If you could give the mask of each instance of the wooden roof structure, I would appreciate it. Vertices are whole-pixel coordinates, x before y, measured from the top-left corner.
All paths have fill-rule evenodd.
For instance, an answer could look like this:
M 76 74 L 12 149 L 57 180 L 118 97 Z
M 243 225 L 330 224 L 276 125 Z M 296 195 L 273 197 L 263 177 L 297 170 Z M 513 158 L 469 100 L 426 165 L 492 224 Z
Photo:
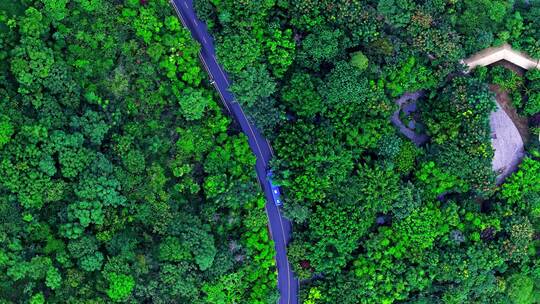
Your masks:
M 469 67 L 469 71 L 473 69 L 478 66 L 486 66 L 502 60 L 505 60 L 527 70 L 533 69 L 535 68 L 540 69 L 540 59 L 535 59 L 522 52 L 513 49 L 509 44 L 506 43 L 499 47 L 491 47 L 483 50 L 461 61 Z

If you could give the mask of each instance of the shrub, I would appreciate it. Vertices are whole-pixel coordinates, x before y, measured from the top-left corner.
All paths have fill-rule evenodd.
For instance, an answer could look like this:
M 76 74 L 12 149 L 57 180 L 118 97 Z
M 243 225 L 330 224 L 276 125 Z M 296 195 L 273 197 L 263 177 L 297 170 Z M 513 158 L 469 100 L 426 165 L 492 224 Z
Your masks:
M 532 202 L 526 199 L 529 198 L 533 198 L 533 195 L 540 192 L 540 161 L 529 158 L 525 158 L 520 166 L 518 171 L 508 178 L 506 182 L 502 187 L 501 195 L 511 204 L 515 204 L 523 210 L 529 212 L 531 211 L 532 205 L 528 205 Z M 537 209 L 535 212 L 539 212 Z
M 360 51 L 353 53 L 351 56 L 351 65 L 355 66 L 357 68 L 361 71 L 362 71 L 366 70 L 369 64 L 369 59 L 361 52 Z
M 499 85 L 502 90 L 509 91 L 515 91 L 519 89 L 523 85 L 523 81 L 521 77 L 514 72 L 502 66 L 496 66 L 491 69 L 490 74 L 490 79 L 493 84 Z
M 415 57 L 408 57 L 410 58 L 399 66 L 392 66 L 387 73 L 388 77 L 387 88 L 390 92 L 392 96 L 396 97 L 401 95 L 406 92 L 413 92 L 422 89 L 426 89 L 434 87 L 438 80 L 435 76 L 432 70 L 418 62 Z
M 426 191 L 431 194 L 432 197 L 435 197 L 444 193 L 450 191 L 466 192 L 469 187 L 461 180 L 456 176 L 449 174 L 436 165 L 433 161 L 423 163 L 421 168 L 417 171 L 416 176 L 420 182 L 424 185 Z
M 10 119 L 8 116 L 4 115 L 0 115 L 0 148 L 1 148 L 10 141 L 11 136 L 13 135 L 14 131 L 12 124 L 10 123 Z
M 382 137 L 379 141 L 379 145 L 378 149 L 377 154 L 385 158 L 392 160 L 396 158 L 399 154 L 401 149 L 399 148 L 403 146 L 403 140 L 399 137 L 393 134 Z
M 528 115 L 532 116 L 538 113 L 540 113 L 540 92 L 536 92 L 529 95 L 529 97 L 525 105 L 524 109 L 524 113 Z
M 405 141 L 401 147 L 400 151 L 396 158 L 395 162 L 397 171 L 405 175 L 409 173 L 413 169 L 415 164 L 416 158 L 423 151 L 416 147 L 413 143 L 409 141 Z
M 534 282 L 528 275 L 518 273 L 513 275 L 508 279 L 507 284 L 507 293 L 513 304 L 526 304 L 533 303 L 533 290 Z
M 113 301 L 118 302 L 123 300 L 127 298 L 131 293 L 135 285 L 135 282 L 132 276 L 122 274 L 112 273 L 107 274 L 107 279 L 109 282 L 109 289 L 107 290 L 107 294 Z

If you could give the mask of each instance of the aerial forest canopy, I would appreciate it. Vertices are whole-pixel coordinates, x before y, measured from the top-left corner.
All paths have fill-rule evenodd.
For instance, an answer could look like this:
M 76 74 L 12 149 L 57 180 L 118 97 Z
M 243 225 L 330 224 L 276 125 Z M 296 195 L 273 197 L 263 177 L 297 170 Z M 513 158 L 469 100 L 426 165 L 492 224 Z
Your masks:
M 498 66 L 481 68 L 469 73 L 459 61 L 481 50 L 506 43 L 536 59 L 540 58 L 540 1 L 468 0 L 263 0 L 257 1 L 195 0 L 196 9 L 216 38 L 218 59 L 233 78 L 232 90 L 253 121 L 272 142 L 276 155 L 272 167 L 283 190 L 284 212 L 294 223 L 292 240 L 288 247 L 288 255 L 300 283 L 300 298 L 306 303 L 540 303 L 540 156 L 538 138 L 540 119 L 540 74 L 539 70 L 513 71 Z M 496 108 L 493 86 L 508 93 L 511 99 L 505 106 L 517 113 L 525 125 L 521 129 L 528 140 L 524 158 L 517 172 L 498 185 L 492 167 L 494 134 L 490 128 L 490 115 Z M 403 96 L 416 101 L 406 101 L 396 117 L 411 132 L 428 140 L 417 145 L 390 122 Z
M 272 242 L 268 236 L 264 203 L 253 169 L 255 161 L 245 138 L 224 114 L 197 58 L 199 47 L 181 25 L 168 1 L 41 0 L 37 1 L 0 1 L 0 303 L 263 303 L 276 302 L 276 281 Z
M 540 0 L 193 0 L 197 14 L 208 26 L 216 42 L 217 58 L 231 77 L 231 91 L 248 116 L 272 144 L 275 154 L 271 167 L 275 183 L 281 185 L 284 215 L 293 222 L 293 235 L 286 252 L 300 284 L 300 302 L 308 304 L 401 304 L 540 304 L 540 69 L 524 70 L 505 62 L 468 71 L 461 60 L 486 48 L 508 44 L 532 58 L 540 59 Z M 199 46 L 180 22 L 168 0 L 2 0 L 0 8 L 0 303 L 63 303 L 74 304 L 121 303 L 275 303 L 278 297 L 274 245 L 268 232 L 263 196 L 254 172 L 255 158 L 238 126 L 227 116 L 198 58 Z M 509 114 L 525 143 L 524 156 L 515 172 L 499 183 L 492 168 L 494 135 L 491 116 L 500 108 Z

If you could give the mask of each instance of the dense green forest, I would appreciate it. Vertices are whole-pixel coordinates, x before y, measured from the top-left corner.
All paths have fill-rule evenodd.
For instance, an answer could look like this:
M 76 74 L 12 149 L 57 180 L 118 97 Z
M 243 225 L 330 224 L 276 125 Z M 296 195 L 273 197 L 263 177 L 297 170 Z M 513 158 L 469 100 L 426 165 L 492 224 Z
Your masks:
M 300 282 L 302 303 L 519 304 L 540 303 L 540 84 L 540 70 L 516 72 L 500 66 L 478 68 L 469 74 L 459 60 L 485 48 L 508 43 L 533 57 L 540 58 L 540 0 L 195 0 L 198 15 L 207 23 L 216 39 L 218 59 L 233 78 L 232 92 L 253 121 L 271 141 L 276 153 L 272 166 L 276 181 L 282 185 L 285 215 L 295 223 L 287 255 Z M 264 202 L 253 168 L 255 161 L 245 137 L 223 112 L 197 58 L 199 47 L 179 22 L 168 0 L 21 0 L 0 2 L 0 285 L 0 303 L 275 303 L 277 297 L 273 245 L 268 235 Z M 517 172 L 498 185 L 492 167 L 493 152 L 489 116 L 496 107 L 492 84 L 509 94 L 512 106 L 527 123 L 528 139 L 525 156 Z M 415 93 L 417 109 L 411 121 L 417 133 L 427 136 L 427 143 L 414 144 L 389 121 L 398 107 L 395 101 L 406 93 Z
M 508 43 L 535 58 L 540 58 L 540 1 L 471 0 L 195 0 L 198 15 L 208 24 L 217 41 L 217 57 L 234 79 L 232 90 L 253 121 L 272 142 L 276 155 L 272 166 L 283 189 L 285 215 L 294 221 L 293 238 L 288 247 L 288 256 L 301 283 L 301 300 L 305 303 L 540 303 L 540 155 L 538 140 L 540 117 L 540 70 L 530 71 L 521 76 L 501 67 L 481 68 L 469 74 L 459 60 L 487 47 Z M 489 115 L 495 108 L 494 93 L 487 87 L 492 82 L 512 95 L 512 106 L 528 120 L 530 139 L 520 169 L 499 186 L 495 182 Z M 418 100 L 418 131 L 430 137 L 427 144 L 417 146 L 400 134 L 389 120 L 398 107 L 394 102 L 402 93 L 423 92 Z
M 253 168 L 255 163 L 246 139 L 223 113 L 196 57 L 199 47 L 181 25 L 168 1 L 110 0 L 26 0 L 0 2 L 0 303 L 272 303 L 277 297 L 273 244 L 268 235 L 264 202 Z

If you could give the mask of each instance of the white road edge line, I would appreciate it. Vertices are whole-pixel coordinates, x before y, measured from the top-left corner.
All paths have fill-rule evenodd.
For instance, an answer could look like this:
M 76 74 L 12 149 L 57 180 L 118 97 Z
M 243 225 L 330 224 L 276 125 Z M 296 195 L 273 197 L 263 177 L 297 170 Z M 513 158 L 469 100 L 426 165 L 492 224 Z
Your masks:
M 170 0 L 170 1 L 174 8 L 176 12 L 179 17 L 182 24 L 186 29 L 187 27 L 187 25 L 180 12 L 178 8 L 173 0 Z
M 287 275 L 288 293 L 288 298 L 287 303 L 290 303 L 290 285 L 290 275 L 289 275 L 291 271 L 290 270 L 290 264 L 287 259 Z M 281 214 L 279 210 L 278 211 L 278 215 L 282 232 L 283 238 L 284 248 L 286 248 L 285 239 L 285 233 L 282 220 Z
M 266 140 L 269 147 L 269 149 L 271 153 L 272 156 L 275 156 L 274 153 L 273 149 L 269 140 L 267 138 Z
M 232 114 L 232 113 L 229 107 L 226 102 L 224 97 L 218 87 L 217 88 L 217 84 L 214 80 L 214 84 L 213 84 L 220 97 L 228 112 Z M 207 72 L 208 75 L 211 75 L 209 68 L 203 57 L 200 52 L 198 54 L 200 59 L 202 62 L 204 67 Z
M 256 144 L 263 163 L 266 163 L 263 154 L 253 130 L 249 121 L 243 111 L 242 107 L 239 107 L 241 111 L 243 116 L 247 123 Z M 288 294 L 288 298 L 287 302 L 290 303 L 290 275 L 290 264 L 287 260 L 287 274 Z M 278 216 L 280 223 L 283 238 L 284 246 L 286 248 L 285 239 L 285 233 L 282 219 L 281 214 L 278 209 Z M 177 13 L 184 27 L 188 27 L 185 22 L 175 3 L 171 0 L 171 2 Z M 229 108 L 221 92 L 215 83 L 213 83 L 228 111 L 232 113 Z M 215 60 L 219 70 L 222 75 L 229 86 L 230 84 L 223 71 L 217 62 L 217 60 L 214 55 L 213 58 Z M 209 75 L 211 74 L 207 65 L 204 59 L 199 52 L 199 57 L 203 63 L 203 64 Z M 273 150 L 267 138 L 266 140 L 270 148 L 271 155 L 274 155 Z M 268 219 L 270 219 L 267 207 L 265 204 L 265 210 Z M 271 238 L 275 241 L 272 234 L 271 226 L 270 231 Z M 184 3 L 187 9 L 189 8 L 186 1 Z M 271 225 L 270 220 L 268 222 L 270 227 Z M 205 43 L 207 42 L 203 37 Z M 263 191 L 264 193 L 264 187 L 262 187 Z
M 221 74 L 222 74 L 225 79 L 225 82 L 226 80 L 228 86 L 230 86 L 230 83 L 224 73 L 224 72 L 219 64 L 218 63 L 218 67 L 219 69 Z M 212 55 L 215 62 L 217 63 L 217 58 L 214 56 L 216 55 Z
M 239 106 L 240 111 L 241 111 L 243 116 L 247 123 L 251 133 L 257 146 L 259 153 L 264 164 L 266 164 L 266 160 L 265 160 L 260 147 L 259 142 L 258 142 L 250 123 L 241 106 Z

